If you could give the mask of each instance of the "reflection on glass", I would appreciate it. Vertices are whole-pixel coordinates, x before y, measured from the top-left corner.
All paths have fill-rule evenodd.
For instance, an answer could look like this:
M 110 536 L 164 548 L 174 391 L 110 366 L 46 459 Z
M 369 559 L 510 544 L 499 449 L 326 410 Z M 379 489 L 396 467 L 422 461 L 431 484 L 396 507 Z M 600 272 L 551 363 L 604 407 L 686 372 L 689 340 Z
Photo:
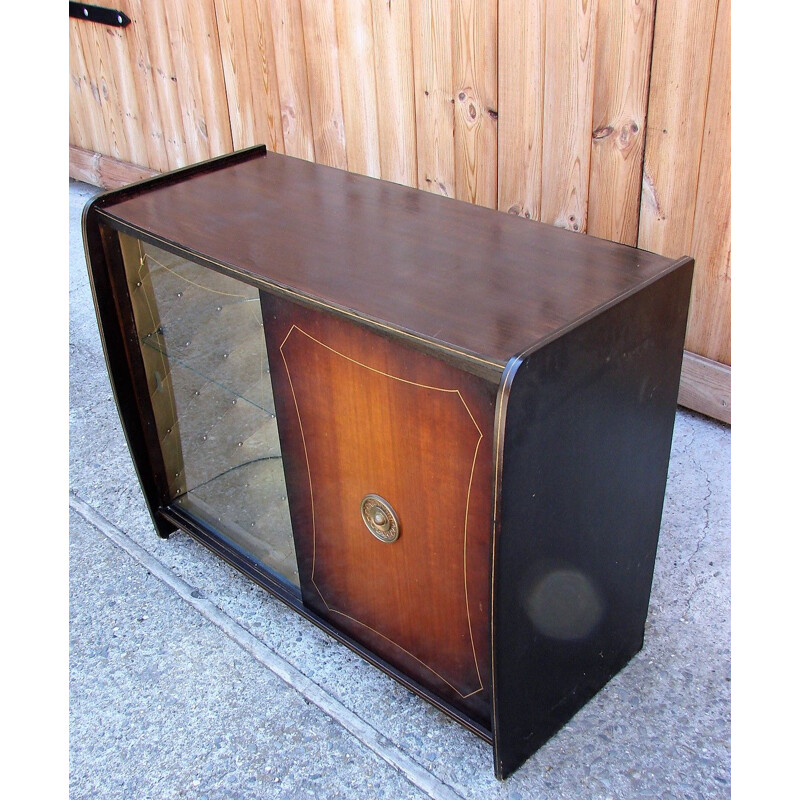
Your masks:
M 258 292 L 256 288 L 120 233 L 127 278 L 164 460 L 174 502 L 260 561 L 299 585 Z

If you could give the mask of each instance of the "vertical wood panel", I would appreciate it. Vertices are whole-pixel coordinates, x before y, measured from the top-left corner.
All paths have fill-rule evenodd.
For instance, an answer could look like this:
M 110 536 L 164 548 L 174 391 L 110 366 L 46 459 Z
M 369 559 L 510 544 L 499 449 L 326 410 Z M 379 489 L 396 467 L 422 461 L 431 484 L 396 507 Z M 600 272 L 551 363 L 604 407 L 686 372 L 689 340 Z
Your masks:
M 215 8 L 223 72 L 228 100 L 232 139 L 235 149 L 255 144 L 251 139 L 256 129 L 254 106 L 257 96 L 261 94 L 251 84 L 249 49 L 251 44 L 248 34 L 253 30 L 250 19 L 240 0 L 215 0 Z M 255 8 L 248 4 L 248 10 Z
M 232 143 L 220 51 L 213 0 L 187 5 L 166 1 L 165 5 L 167 21 L 169 26 L 172 57 L 189 160 L 199 161 L 232 150 Z
M 491 208 L 497 208 L 497 0 L 458 0 L 454 5 L 454 47 L 455 139 L 455 190 L 457 198 Z
M 89 150 L 99 151 L 99 138 L 96 132 L 97 124 L 94 99 L 91 94 L 90 79 L 86 65 L 78 26 L 82 23 L 71 19 L 69 23 L 69 69 L 70 73 L 69 100 L 70 144 Z
M 411 40 L 411 23 L 408 4 L 381 0 L 372 0 L 372 13 L 375 48 L 375 62 L 381 178 L 387 180 L 411 186 L 417 186 L 417 152 L 414 95 L 414 79 Z
M 334 9 L 331 2 L 318 2 L 314 0 L 301 0 L 307 73 L 314 142 L 315 160 L 319 163 L 343 169 L 347 169 L 347 162 L 338 59 L 338 44 Z
M 345 140 L 348 170 L 374 177 L 380 177 L 380 152 L 375 65 L 376 57 L 373 44 L 372 8 L 370 0 L 337 0 L 335 7 L 342 109 L 345 129 Z
M 697 259 L 687 341 L 688 349 L 725 364 L 731 364 L 731 332 L 730 328 L 731 282 L 730 266 L 731 248 L 730 214 L 731 206 L 730 146 L 731 74 L 731 39 L 730 0 L 719 0 L 701 159 L 690 253 Z
M 697 270 L 686 345 L 699 354 L 726 363 L 730 361 L 730 0 L 328 0 L 322 4 L 306 0 L 119 0 L 134 24 L 114 30 L 76 20 L 70 20 L 70 143 L 85 150 L 161 171 L 261 142 L 270 149 L 443 194 L 673 256 L 694 255 Z
M 88 47 L 88 56 L 91 60 L 100 98 L 100 108 L 108 144 L 111 149 L 113 157 L 123 160 L 128 160 L 128 148 L 125 139 L 121 116 L 121 109 L 117 96 L 114 71 L 106 38 L 102 26 L 91 24 L 85 27 L 82 36 Z
M 133 30 L 119 28 L 106 28 L 104 40 L 109 56 L 110 69 L 113 76 L 113 93 L 115 110 L 121 124 L 121 128 L 124 139 L 123 159 L 136 164 L 146 164 L 164 161 L 163 145 L 159 148 L 148 134 L 148 121 L 143 118 L 139 103 L 130 44 Z M 120 3 L 122 10 L 130 16 L 131 9 Z
M 185 159 L 189 162 L 201 161 L 210 157 L 207 142 L 206 124 L 203 115 L 198 73 L 193 64 L 193 45 L 191 28 L 185 24 L 185 10 L 181 4 L 174 4 L 165 0 L 164 9 L 167 23 L 168 43 L 172 69 L 168 77 L 176 86 L 181 129 L 186 150 Z
M 655 0 L 599 0 L 593 114 L 593 124 L 588 215 L 588 233 L 604 238 L 633 245 L 637 242 L 645 123 L 655 5 Z
M 162 2 L 141 4 L 138 20 L 133 24 L 143 25 L 149 46 L 150 63 L 147 65 L 160 111 L 160 123 L 163 134 L 169 169 L 173 169 L 185 165 L 191 160 L 187 149 L 183 126 L 179 92 L 172 60 L 172 51 L 165 10 Z
M 498 13 L 498 209 L 534 220 L 541 219 L 542 154 L 544 89 L 544 12 L 545 0 L 499 0 Z
M 587 227 L 592 124 L 595 48 L 597 20 L 597 0 L 547 0 L 545 19 L 545 68 L 542 191 L 541 221 L 572 230 L 585 232 Z
M 69 23 L 75 27 L 82 58 L 82 65 L 85 70 L 87 91 L 84 95 L 89 102 L 92 135 L 98 145 L 98 150 L 116 158 L 120 157 L 110 108 L 107 101 L 108 92 L 104 74 L 104 65 L 96 37 L 95 24 L 76 22 Z
M 126 137 L 125 126 L 123 122 L 123 111 L 120 101 L 116 75 L 108 43 L 109 37 L 103 26 L 91 24 L 88 31 L 92 41 L 92 51 L 104 108 L 103 113 L 110 146 L 114 157 L 124 161 L 132 161 L 130 154 L 131 149 Z
M 75 120 L 70 113 L 68 121 L 68 133 L 70 145 L 74 142 L 81 139 L 81 133 L 75 129 Z M 75 87 L 71 79 L 70 80 L 69 95 L 70 99 L 69 101 L 71 106 L 73 100 L 73 94 Z
M 269 0 L 270 17 L 281 108 L 282 126 L 285 152 L 290 155 L 314 161 L 313 131 L 308 92 L 308 84 L 305 61 L 305 46 L 303 34 L 301 9 L 298 0 Z
M 436 0 L 420 0 L 412 5 L 412 25 L 417 144 L 417 184 L 419 188 L 450 197 L 455 197 L 453 68 L 452 63 L 452 24 L 450 3 Z
M 269 0 L 270 17 L 281 108 L 284 147 L 286 154 L 313 161 L 314 155 L 313 128 L 309 98 L 301 8 L 299 0 Z
M 215 5 L 234 150 L 262 143 L 271 151 L 284 152 L 281 111 L 269 10 L 266 0 L 216 0 Z
M 717 2 L 713 0 L 657 0 L 643 184 L 640 212 L 639 246 L 670 257 L 678 257 L 688 252 L 691 242 L 703 132 Z
M 132 71 L 134 88 L 138 103 L 139 125 L 144 134 L 148 160 L 140 163 L 144 166 L 161 171 L 169 169 L 170 163 L 166 138 L 162 122 L 162 113 L 154 83 L 150 49 L 146 27 L 144 23 L 143 6 L 144 0 L 127 0 L 124 9 L 133 23 L 125 31 L 128 48 L 128 68 Z M 124 69 L 125 65 L 121 64 L 119 69 Z
M 228 109 L 214 4 L 214 0 L 206 0 L 202 3 L 193 2 L 187 14 L 192 26 L 193 45 L 192 52 L 194 61 L 199 67 L 199 76 L 203 106 L 203 116 L 210 157 L 229 152 L 233 149 L 230 125 L 230 115 Z

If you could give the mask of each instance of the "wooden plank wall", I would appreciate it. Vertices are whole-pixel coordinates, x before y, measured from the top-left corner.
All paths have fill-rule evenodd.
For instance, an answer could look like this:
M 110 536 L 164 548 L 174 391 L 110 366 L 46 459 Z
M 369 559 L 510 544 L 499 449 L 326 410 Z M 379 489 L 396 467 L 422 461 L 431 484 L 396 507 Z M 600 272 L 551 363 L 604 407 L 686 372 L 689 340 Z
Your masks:
M 700 410 L 730 422 L 730 0 L 443 0 L 117 0 L 113 5 L 127 13 L 133 23 L 123 30 L 70 19 L 70 146 L 83 168 L 94 155 L 159 172 L 261 142 L 272 150 L 396 182 L 672 256 L 692 254 L 697 262 L 686 349 L 698 356 L 687 375 L 713 363 L 714 399 Z M 120 174 L 107 168 L 94 174 Z

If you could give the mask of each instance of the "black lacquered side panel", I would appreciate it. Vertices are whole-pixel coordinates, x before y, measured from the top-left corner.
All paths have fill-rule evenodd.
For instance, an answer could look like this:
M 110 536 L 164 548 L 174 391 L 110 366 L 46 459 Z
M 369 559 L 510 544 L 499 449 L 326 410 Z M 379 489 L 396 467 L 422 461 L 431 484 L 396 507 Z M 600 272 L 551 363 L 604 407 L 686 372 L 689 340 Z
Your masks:
M 523 360 L 513 378 L 508 399 L 502 460 L 501 524 L 496 538 L 493 632 L 495 699 L 494 719 L 496 774 L 505 778 L 548 739 L 642 647 L 669 461 L 693 264 L 688 263 Z
M 160 536 L 167 537 L 175 528 L 157 514 L 157 509 L 168 500 L 169 491 L 164 462 L 159 445 L 154 417 L 148 399 L 146 376 L 139 349 L 132 308 L 125 278 L 123 259 L 117 234 L 98 220 L 93 202 L 84 211 L 84 238 L 90 278 L 99 328 L 110 379 L 122 425 L 133 461 L 155 528 Z

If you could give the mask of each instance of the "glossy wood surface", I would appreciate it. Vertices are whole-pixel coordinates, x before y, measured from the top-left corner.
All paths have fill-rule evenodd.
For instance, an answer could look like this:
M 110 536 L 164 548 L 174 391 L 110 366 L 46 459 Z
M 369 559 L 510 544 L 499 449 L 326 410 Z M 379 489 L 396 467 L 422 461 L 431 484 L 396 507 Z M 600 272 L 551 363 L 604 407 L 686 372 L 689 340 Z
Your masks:
M 350 322 L 264 294 L 262 304 L 304 603 L 361 643 L 488 727 L 490 688 L 488 653 L 490 545 L 492 518 L 492 438 L 495 390 L 492 385 Z M 400 521 L 399 539 L 386 543 L 373 536 L 361 519 L 360 504 L 367 494 L 378 494 L 390 503 Z
M 253 279 L 289 289 L 320 304 L 343 309 L 392 329 L 409 331 L 456 354 L 466 354 L 499 371 L 511 357 L 565 330 L 674 266 L 670 260 L 626 246 L 579 235 L 460 202 L 273 153 L 257 158 L 107 206 L 104 212 L 140 233 L 180 243 L 183 248 Z

